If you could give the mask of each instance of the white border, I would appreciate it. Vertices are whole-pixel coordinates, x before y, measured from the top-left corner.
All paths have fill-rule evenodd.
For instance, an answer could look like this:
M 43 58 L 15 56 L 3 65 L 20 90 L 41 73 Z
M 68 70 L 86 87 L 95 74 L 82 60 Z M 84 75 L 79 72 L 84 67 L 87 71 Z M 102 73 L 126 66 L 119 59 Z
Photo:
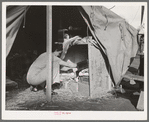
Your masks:
M 144 107 L 144 111 L 137 111 L 133 112 L 123 111 L 71 111 L 71 114 L 69 115 L 54 115 L 54 112 L 56 111 L 6 111 L 5 108 L 5 86 L 6 72 L 5 74 L 6 64 L 5 60 L 6 54 L 6 25 L 6 6 L 9 5 L 55 5 L 101 5 L 109 5 L 113 4 L 115 5 L 130 6 L 134 6 L 142 4 L 143 5 L 147 8 L 147 2 L 119 2 L 121 3 L 115 2 L 77 2 L 51 2 L 2 2 L 2 48 L 2 94 L 2 119 L 5 120 L 147 120 L 147 65 L 147 60 L 145 60 L 145 82 L 144 80 L 145 85 L 144 94 L 146 99 L 144 100 L 145 102 Z M 145 9 L 145 24 L 146 22 L 145 29 L 145 40 L 147 40 L 147 9 Z M 147 59 L 147 41 L 145 41 L 145 59 Z
M 143 5 L 147 6 L 147 2 L 77 2 L 73 1 L 75 2 L 4 2 L 1 4 L 6 5 L 40 5 L 38 6 L 45 5 L 61 5 L 59 6 L 64 5 L 110 5 L 111 7 L 111 3 L 113 5 L 123 6 L 127 5 L 125 6 L 136 6 Z

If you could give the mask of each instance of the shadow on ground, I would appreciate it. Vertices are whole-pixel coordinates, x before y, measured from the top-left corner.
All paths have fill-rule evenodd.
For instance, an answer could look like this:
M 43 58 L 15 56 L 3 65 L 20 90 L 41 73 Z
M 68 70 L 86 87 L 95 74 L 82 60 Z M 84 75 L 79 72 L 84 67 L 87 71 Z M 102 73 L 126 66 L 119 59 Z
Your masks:
M 128 81 L 124 79 L 123 79 L 121 83 L 121 84 L 125 90 L 127 92 L 123 94 L 118 94 L 118 96 L 126 99 L 129 99 L 134 107 L 136 108 L 138 102 L 140 90 L 144 88 L 144 86 L 143 82 L 137 81 L 135 81 L 135 84 L 130 84 L 130 81 Z

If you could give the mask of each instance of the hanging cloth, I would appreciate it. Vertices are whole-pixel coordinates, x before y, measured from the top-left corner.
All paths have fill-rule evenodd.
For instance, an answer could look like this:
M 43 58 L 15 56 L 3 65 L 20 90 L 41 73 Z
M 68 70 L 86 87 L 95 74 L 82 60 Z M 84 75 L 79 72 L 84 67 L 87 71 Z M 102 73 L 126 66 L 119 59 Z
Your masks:
M 16 37 L 21 24 L 25 14 L 29 7 L 27 6 L 7 6 L 6 15 L 6 56 L 8 55 L 10 51 Z
M 104 52 L 107 57 L 107 60 L 111 69 L 111 77 L 113 77 L 113 81 L 115 85 L 119 85 L 123 75 L 125 74 L 128 69 L 128 67 L 132 58 L 135 57 L 138 49 L 137 38 L 137 30 L 126 22 L 125 20 L 110 10 L 102 6 L 82 6 L 83 10 L 81 9 L 80 8 L 80 12 L 88 26 L 92 34 L 95 39 L 94 46 L 99 47 L 97 48 Z

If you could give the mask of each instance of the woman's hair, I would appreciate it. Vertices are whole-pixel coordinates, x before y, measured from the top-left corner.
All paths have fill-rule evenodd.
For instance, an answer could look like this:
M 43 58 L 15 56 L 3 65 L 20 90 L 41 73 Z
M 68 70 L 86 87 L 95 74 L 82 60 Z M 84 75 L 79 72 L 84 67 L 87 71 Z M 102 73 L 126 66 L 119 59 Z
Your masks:
M 62 51 L 63 50 L 62 45 L 63 44 L 56 44 L 58 45 L 53 45 L 52 50 L 52 52 L 57 51 Z
M 64 39 L 68 39 L 66 38 L 70 36 L 68 34 L 64 34 Z

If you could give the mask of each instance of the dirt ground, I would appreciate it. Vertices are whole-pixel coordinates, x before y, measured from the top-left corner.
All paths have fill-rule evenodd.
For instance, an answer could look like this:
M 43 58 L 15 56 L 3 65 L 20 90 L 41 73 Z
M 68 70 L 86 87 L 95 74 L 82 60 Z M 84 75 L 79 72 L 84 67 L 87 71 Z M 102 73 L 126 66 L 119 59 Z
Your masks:
M 134 91 L 130 90 L 129 90 L 124 94 L 118 94 L 118 96 L 116 98 L 115 95 L 108 94 L 101 96 L 101 98 L 92 99 L 83 96 L 78 93 L 71 93 L 73 92 L 69 89 L 61 89 L 55 90 L 58 94 L 52 96 L 52 100 L 51 102 L 47 102 L 45 93 L 41 90 L 37 92 L 31 92 L 29 88 L 21 88 L 23 89 L 13 90 L 11 91 L 6 93 L 6 110 L 91 110 L 110 111 L 136 111 L 136 107 L 139 95 L 133 95 L 133 93 L 135 90 Z
M 136 82 L 136 84 L 132 85 L 128 81 L 124 79 L 122 82 L 123 88 L 125 89 L 126 93 L 122 94 L 117 92 L 117 96 L 114 95 L 110 93 L 106 93 L 106 94 L 100 96 L 99 98 L 93 99 L 81 95 L 81 94 L 77 92 L 73 92 L 68 88 L 66 89 L 65 90 L 63 86 L 61 89 L 56 89 L 55 92 L 59 93 L 56 95 L 52 95 L 52 99 L 50 103 L 46 100 L 46 96 L 42 89 L 41 91 L 35 92 L 31 92 L 29 87 L 28 86 L 19 88 L 20 89 L 12 89 L 7 91 L 6 94 L 6 110 L 55 110 L 59 110 L 84 111 L 92 111 L 90 110 L 99 111 L 137 111 L 136 107 L 138 102 L 139 94 L 134 94 L 135 92 L 139 92 L 141 84 L 140 82 Z M 129 72 L 133 72 L 133 73 L 137 71 L 137 69 L 134 64 L 139 62 L 139 58 L 136 58 L 135 62 L 129 71 Z

